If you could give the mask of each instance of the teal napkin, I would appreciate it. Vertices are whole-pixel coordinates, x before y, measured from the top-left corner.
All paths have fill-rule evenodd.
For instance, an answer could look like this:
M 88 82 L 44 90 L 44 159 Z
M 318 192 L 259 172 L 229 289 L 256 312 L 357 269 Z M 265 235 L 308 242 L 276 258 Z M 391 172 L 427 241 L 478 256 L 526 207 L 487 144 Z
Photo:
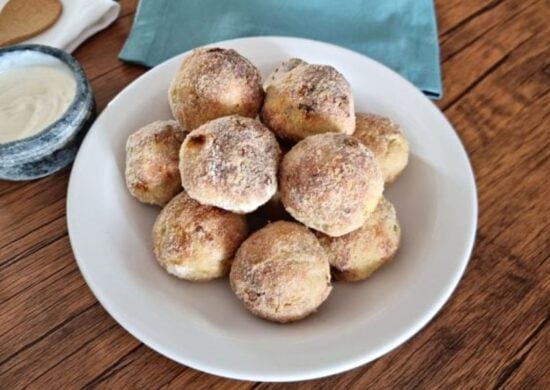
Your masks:
M 435 14 L 432 0 L 277 0 L 140 0 L 131 32 L 119 56 L 122 60 L 147 66 L 154 66 L 171 57 L 198 46 L 222 40 L 250 36 L 271 35 L 304 37 L 332 43 L 360 52 L 386 65 L 401 74 L 432 98 L 442 97 L 438 40 Z

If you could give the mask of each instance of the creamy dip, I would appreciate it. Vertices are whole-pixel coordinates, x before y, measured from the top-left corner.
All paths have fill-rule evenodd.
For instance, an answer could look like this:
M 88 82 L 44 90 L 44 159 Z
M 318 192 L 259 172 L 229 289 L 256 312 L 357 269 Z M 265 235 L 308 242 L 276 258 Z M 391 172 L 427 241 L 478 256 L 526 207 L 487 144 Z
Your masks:
M 0 144 L 29 137 L 38 133 L 61 117 L 74 99 L 76 88 L 76 81 L 69 68 L 60 61 L 49 61 L 43 64 L 32 64 L 16 67 L 0 68 Z

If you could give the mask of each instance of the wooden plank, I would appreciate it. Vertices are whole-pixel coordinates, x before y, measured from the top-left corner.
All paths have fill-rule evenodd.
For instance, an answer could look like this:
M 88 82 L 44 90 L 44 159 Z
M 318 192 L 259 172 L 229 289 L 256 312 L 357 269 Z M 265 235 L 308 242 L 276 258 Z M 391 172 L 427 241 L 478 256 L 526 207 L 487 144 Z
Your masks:
M 99 111 L 103 110 L 108 103 L 124 88 L 135 79 L 147 71 L 147 69 L 142 67 L 127 65 L 116 68 L 112 71 L 99 78 L 92 80 L 91 84 L 95 92 L 95 96 L 97 107 Z
M 133 14 L 128 14 L 121 17 L 111 26 L 107 29 L 101 32 L 87 43 L 75 51 L 74 56 L 81 64 L 88 78 L 93 80 L 112 71 L 114 69 L 124 66 L 124 63 L 118 59 L 118 55 L 129 33 L 133 20 Z M 94 92 L 98 91 L 93 87 Z
M 22 255 L 29 252 L 28 243 L 24 243 L 22 239 L 3 249 L 12 253 L 16 253 L 16 257 L 20 257 L 22 261 L 17 261 L 0 268 L 0 281 L 2 279 L 0 295 L 0 305 L 12 298 L 19 293 L 50 278 L 57 273 L 63 271 L 70 263 L 66 260 L 72 258 L 72 252 L 70 248 L 67 244 L 65 218 L 62 216 L 34 231 L 26 239 L 32 242 L 36 242 L 43 243 L 44 246 L 39 249 L 32 255 Z M 55 239 L 58 231 L 64 231 L 63 235 L 59 239 Z M 45 244 L 54 238 L 53 242 Z
M 506 246 L 516 254 L 524 253 L 530 248 L 535 250 L 548 249 L 548 235 L 543 234 L 544 227 L 548 226 L 549 204 L 544 200 L 550 197 L 549 187 L 539 184 L 544 182 L 549 168 L 550 141 L 547 136 L 550 120 L 546 109 L 550 104 L 550 80 L 546 74 L 549 48 L 543 33 L 534 36 L 509 57 L 500 69 L 492 74 L 448 112 L 469 150 L 477 179 L 481 214 L 479 228 L 482 233 L 489 235 L 501 245 Z M 510 229 L 511 225 L 532 227 L 520 235 Z M 521 177 L 521 185 L 517 182 Z
M 145 388 L 154 383 L 155 387 L 159 388 L 169 383 L 187 368 L 163 357 L 142 344 L 135 350 L 121 359 L 114 365 L 110 367 L 85 387 L 99 389 L 128 388 Z M 141 375 L 136 375 L 137 371 Z
M 453 104 L 467 91 L 506 61 L 508 55 L 534 35 L 547 31 L 548 12 L 541 12 L 540 7 L 528 7 L 522 12 L 509 19 L 504 21 L 496 28 L 492 28 L 478 39 L 456 54 L 442 64 L 444 95 L 443 99 L 437 103 L 439 107 L 448 108 Z M 444 43 L 442 50 L 444 57 L 448 47 Z M 456 41 L 450 41 L 456 45 Z
M 36 246 L 40 246 L 40 242 L 28 240 L 30 233 L 65 214 L 65 199 L 67 183 L 67 171 L 42 180 L 42 187 L 38 181 L 21 187 L 0 197 L 0 225 L 2 234 L 0 234 L 0 267 L 7 262 L 13 261 L 14 257 L 21 253 L 31 253 Z M 52 236 L 42 238 L 45 242 L 57 236 L 59 232 L 52 232 Z M 21 243 L 16 244 L 19 239 Z
M 102 373 L 106 365 L 112 364 L 138 346 L 139 342 L 132 337 L 124 330 L 115 324 L 111 324 L 113 326 L 103 333 L 87 342 L 83 343 L 79 340 L 75 340 L 79 348 L 73 353 L 67 356 L 57 364 L 35 379 L 30 383 L 31 387 L 39 389 L 50 388 L 80 388 L 86 384 L 91 379 Z
M 0 329 L 0 362 L 12 356 L 58 327 L 62 326 L 73 317 L 81 313 L 96 302 L 89 289 L 76 268 L 76 265 L 72 264 L 48 279 L 44 279 L 39 283 L 26 289 L 0 305 L 0 311 L 2 315 L 2 323 Z M 66 256 L 67 261 L 73 262 L 72 258 Z
M 92 341 L 114 327 L 115 323 L 97 303 L 81 313 L 81 315 L 75 317 L 68 321 L 65 326 L 57 329 L 19 353 L 0 367 L 0 382 L 9 388 L 17 388 L 29 385 L 33 381 L 70 356 L 75 354 L 82 346 Z
M 435 2 L 436 16 L 440 35 L 444 35 L 454 30 L 459 28 L 464 24 L 471 20 L 479 18 L 483 14 L 489 11 L 499 4 L 501 0 L 441 0 Z
M 246 390 L 254 388 L 254 382 L 246 382 L 222 378 L 218 377 L 194 370 L 189 369 L 184 371 L 178 376 L 160 388 L 164 390 L 172 390 L 193 388 L 196 389 L 203 389 L 205 390 L 214 388 L 222 385 L 224 390 Z
M 119 18 L 129 15 L 133 15 L 135 13 L 137 5 L 137 0 L 118 0 L 118 2 L 121 8 Z
M 462 22 L 459 28 L 455 28 L 445 33 L 440 33 L 440 40 L 441 50 L 440 54 L 442 63 L 446 61 L 450 58 L 469 46 L 485 34 L 491 30 L 500 28 L 503 23 L 520 15 L 529 7 L 534 7 L 539 0 L 528 0 L 520 2 L 512 1 L 491 1 L 492 7 L 483 7 L 483 13 L 477 13 L 477 16 Z
M 550 331 L 548 328 L 548 321 L 547 319 L 533 336 L 518 353 L 514 360 L 513 359 L 499 377 L 499 385 L 502 384 L 504 389 L 550 389 L 550 370 L 548 366 L 548 352 L 550 349 Z M 548 289 L 545 293 L 549 294 Z

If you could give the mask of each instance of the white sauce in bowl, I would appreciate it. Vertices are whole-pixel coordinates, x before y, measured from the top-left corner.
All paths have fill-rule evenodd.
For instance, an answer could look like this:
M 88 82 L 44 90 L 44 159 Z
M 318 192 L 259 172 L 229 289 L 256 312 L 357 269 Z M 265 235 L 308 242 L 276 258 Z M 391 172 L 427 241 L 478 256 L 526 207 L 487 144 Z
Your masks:
M 30 52 L 17 55 L 6 55 L 0 58 L 0 144 L 33 136 L 63 116 L 73 100 L 76 92 L 76 81 L 71 71 L 65 64 L 53 57 L 43 54 Z

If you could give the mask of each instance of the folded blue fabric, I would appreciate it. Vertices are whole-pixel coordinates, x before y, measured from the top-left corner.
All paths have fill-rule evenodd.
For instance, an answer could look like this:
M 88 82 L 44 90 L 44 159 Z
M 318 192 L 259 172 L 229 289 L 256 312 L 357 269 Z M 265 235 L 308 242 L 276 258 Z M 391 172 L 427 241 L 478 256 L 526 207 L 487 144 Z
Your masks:
M 198 46 L 222 40 L 250 36 L 272 35 L 302 37 L 333 43 L 362 53 L 390 67 L 405 77 L 432 98 L 439 98 L 441 94 L 441 83 L 438 40 L 435 14 L 432 0 L 349 0 L 343 1 L 327 0 L 151 0 L 140 0 L 131 32 L 119 56 L 122 60 L 147 66 L 153 66 L 173 56 Z

